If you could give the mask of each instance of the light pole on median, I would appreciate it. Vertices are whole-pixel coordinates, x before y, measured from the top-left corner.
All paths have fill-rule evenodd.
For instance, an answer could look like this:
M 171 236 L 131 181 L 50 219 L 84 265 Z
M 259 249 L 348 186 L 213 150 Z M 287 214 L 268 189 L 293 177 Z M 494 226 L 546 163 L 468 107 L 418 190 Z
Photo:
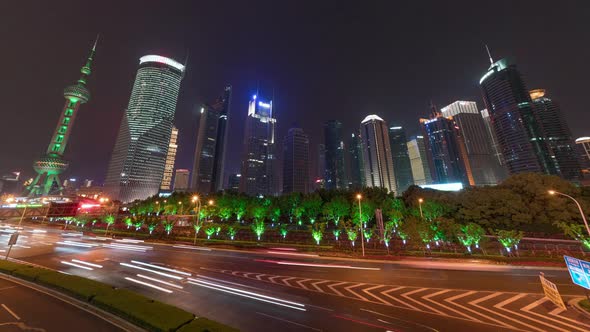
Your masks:
M 419 205 L 419 209 L 421 218 L 423 219 L 423 217 L 422 204 L 424 200 L 421 198 L 418 199 Z
M 201 224 L 200 223 L 200 213 L 201 203 L 198 196 L 197 197 L 196 195 L 192 197 L 192 202 L 197 204 L 196 205 L 195 208 L 197 212 L 197 225 Z M 194 241 L 194 245 L 196 245 L 197 231 L 196 227 L 195 229 Z
M 361 202 L 362 196 L 361 194 L 357 194 L 356 197 L 358 201 L 359 213 L 359 225 L 361 236 L 361 240 L 362 254 L 363 258 L 365 256 L 364 239 L 364 230 L 362 218 L 362 213 Z
M 574 198 L 571 196 L 554 190 L 550 190 L 547 192 L 551 195 L 560 195 L 568 198 L 574 201 L 576 204 L 578 208 L 587 231 L 590 237 L 590 228 L 587 221 L 586 217 L 579 202 Z
M 21 215 L 19 222 L 17 226 L 17 230 L 15 233 L 17 238 L 18 238 L 21 224 L 26 213 L 26 212 L 28 205 L 25 201 L 25 206 L 22 214 Z M 10 240 L 9 240 L 11 243 L 7 251 L 5 258 L 5 260 L 8 260 L 9 255 L 11 251 L 13 245 L 12 236 Z M 13 241 L 16 242 L 16 240 Z

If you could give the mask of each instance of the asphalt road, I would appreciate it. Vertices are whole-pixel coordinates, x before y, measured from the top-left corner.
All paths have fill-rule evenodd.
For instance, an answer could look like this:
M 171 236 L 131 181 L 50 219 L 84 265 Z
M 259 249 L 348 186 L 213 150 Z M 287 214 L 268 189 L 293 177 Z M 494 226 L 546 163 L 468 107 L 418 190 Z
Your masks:
M 140 242 L 82 237 L 77 234 L 48 229 L 25 227 L 18 247 L 14 247 L 11 257 L 65 272 L 83 276 L 135 291 L 246 331 L 474 331 L 590 331 L 590 320 L 571 309 L 561 310 L 543 297 L 538 275 L 542 270 L 548 279 L 556 283 L 565 301 L 584 296 L 583 290 L 572 284 L 565 269 L 536 269 L 468 263 L 452 263 L 436 261 L 370 262 L 330 259 L 280 248 L 251 252 L 219 250 L 182 245 L 158 245 Z M 0 243 L 5 244 L 11 229 L 0 229 Z M 0 256 L 5 248 L 0 244 Z

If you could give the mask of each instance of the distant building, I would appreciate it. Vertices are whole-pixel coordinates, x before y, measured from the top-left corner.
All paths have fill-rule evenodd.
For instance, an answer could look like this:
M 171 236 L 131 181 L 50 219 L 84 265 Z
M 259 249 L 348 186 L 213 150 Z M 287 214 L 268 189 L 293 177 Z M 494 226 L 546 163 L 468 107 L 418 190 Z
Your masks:
M 544 141 L 548 144 L 549 154 L 555 165 L 556 174 L 567 180 L 574 182 L 579 182 L 581 178 L 581 168 L 575 150 L 575 143 L 568 125 L 560 110 L 559 105 L 551 99 L 547 97 L 545 89 L 530 90 L 530 95 L 532 100 L 534 113 L 539 122 Z
M 199 127 L 197 137 L 191 184 L 191 188 L 197 192 L 205 194 L 223 189 L 223 170 L 225 162 L 225 153 L 227 141 L 227 124 L 231 101 L 231 95 L 232 87 L 227 85 L 223 93 L 214 103 L 202 105 L 200 109 Z
M 0 179 L 0 194 L 20 195 L 21 193 L 20 172 L 10 172 L 12 173 L 4 174 Z
M 189 189 L 189 181 L 190 171 L 187 169 L 176 169 L 174 179 L 174 185 L 173 189 L 178 192 L 185 191 Z
M 309 177 L 309 138 L 303 131 L 301 128 L 290 128 L 284 141 L 283 172 L 283 193 L 299 192 L 300 193 L 308 193 L 310 184 Z
M 112 200 L 119 200 L 125 203 L 140 199 L 145 199 L 158 193 L 162 182 L 169 147 L 177 101 L 185 66 L 172 59 L 156 55 L 148 55 L 140 58 L 139 66 L 131 94 L 130 100 L 122 120 L 109 165 L 105 183 L 105 191 Z
M 490 139 L 493 154 L 497 161 L 501 166 L 501 170 L 503 170 L 505 174 L 504 178 L 508 175 L 507 170 L 505 166 L 505 162 L 502 155 L 501 151 L 501 147 L 499 145 L 495 132 L 491 123 L 491 119 L 489 113 L 487 109 L 480 110 L 480 113 L 485 123 L 486 130 Z
M 583 185 L 590 185 L 590 137 L 580 137 L 575 140 L 576 144 L 576 153 L 582 170 L 583 180 Z
M 324 137 L 326 166 L 325 173 L 325 185 L 326 189 L 347 189 L 347 184 L 344 163 L 344 145 L 342 131 L 342 122 L 335 120 L 329 120 L 324 125 Z
M 412 137 L 407 143 L 408 149 L 408 153 L 410 160 L 414 182 L 415 185 L 423 185 L 432 184 L 432 179 L 424 142 L 424 137 L 420 135 Z
M 241 174 L 230 174 L 228 178 L 228 189 L 237 192 L 239 192 L 239 188 L 240 184 Z
M 365 182 L 367 187 L 378 187 L 385 188 L 389 191 L 397 194 L 393 164 L 387 125 L 384 120 L 376 115 L 368 115 L 361 123 L 360 128 L 363 150 L 363 156 L 365 176 Z
M 276 174 L 276 151 L 275 132 L 276 120 L 273 116 L 273 106 L 272 101 L 265 101 L 256 95 L 249 101 L 248 115 L 246 119 L 241 177 L 240 187 L 240 191 L 252 196 L 257 195 L 277 195 L 278 193 Z
M 394 171 L 395 175 L 396 187 L 399 193 L 405 192 L 414 182 L 411 164 L 408 152 L 407 140 L 405 130 L 400 126 L 393 124 L 389 128 L 389 135 Z
M 363 157 L 362 142 L 361 138 L 359 134 L 352 133 L 351 136 L 348 147 L 349 159 L 349 165 L 350 175 L 349 188 L 358 190 L 366 186 L 365 179 L 365 175 Z
M 317 169 L 316 180 L 320 179 L 323 184 L 323 182 L 325 177 L 326 165 L 326 154 L 325 145 L 323 144 L 318 144 L 318 160 Z
M 176 156 L 178 147 L 177 143 L 179 131 L 174 125 L 172 129 L 169 142 L 162 181 L 160 189 L 164 191 L 170 191 L 172 188 L 172 181 L 174 173 L 174 169 L 175 161 Z
M 83 182 L 82 187 L 91 187 L 94 180 L 90 179 L 85 179 Z
M 451 117 L 457 126 L 460 133 L 460 138 L 463 142 L 465 148 L 463 161 L 469 164 L 465 168 L 470 170 L 474 186 L 495 185 L 502 180 L 505 173 L 500 170 L 501 166 L 493 152 L 492 143 L 492 139 L 488 133 L 484 120 L 477 107 L 476 101 L 457 101 L 441 109 L 441 114 L 445 117 Z

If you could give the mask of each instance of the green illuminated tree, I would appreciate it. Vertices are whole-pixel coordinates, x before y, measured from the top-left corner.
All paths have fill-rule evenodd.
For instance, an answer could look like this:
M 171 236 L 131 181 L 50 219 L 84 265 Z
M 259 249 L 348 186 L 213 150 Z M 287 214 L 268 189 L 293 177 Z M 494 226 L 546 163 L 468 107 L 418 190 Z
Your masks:
M 133 227 L 133 221 L 132 217 L 126 217 L 124 220 L 124 222 L 127 227 L 128 230 L 132 225 Z
M 384 222 L 383 233 L 380 239 L 385 244 L 387 251 L 388 255 L 389 253 L 389 243 L 397 229 L 396 224 L 394 221 L 386 221 L 388 222 Z
M 355 242 L 358 236 L 358 226 L 350 222 L 346 222 L 344 226 L 345 229 L 347 234 L 348 239 L 350 240 L 353 247 L 355 246 Z
M 388 197 L 385 201 L 382 211 L 385 218 L 390 221 L 393 222 L 394 228 L 398 228 L 401 223 L 407 210 L 403 201 L 404 200 Z
M 224 195 L 219 198 L 217 203 L 218 207 L 218 212 L 219 216 L 222 221 L 228 221 L 231 216 L 233 212 L 232 211 L 232 199 L 233 198 L 228 195 Z
M 355 224 L 359 225 L 361 220 L 364 224 L 365 227 L 370 220 L 374 217 L 376 205 L 371 201 L 367 199 L 361 199 L 361 211 L 360 215 L 361 219 L 359 219 L 359 209 L 357 199 L 350 207 L 352 219 Z
M 208 241 L 212 235 L 216 232 L 216 226 L 211 224 L 205 227 L 205 232 L 207 236 Z
M 316 244 L 319 245 L 321 240 L 323 237 L 323 236 L 325 225 L 324 223 L 319 223 L 312 225 L 311 229 L 312 237 L 316 240 Z
M 193 244 L 196 244 L 196 240 L 199 232 L 202 227 L 203 227 L 204 223 L 203 219 L 198 218 L 197 216 L 193 216 L 192 221 L 192 225 L 195 232 L 194 235 L 194 239 Z
M 227 233 L 231 240 L 234 240 L 235 236 L 237 233 L 237 228 L 234 226 L 229 226 L 227 229 Z
M 280 225 L 279 226 L 279 232 L 283 238 L 284 239 L 285 239 L 288 233 L 288 228 L 287 224 L 282 224 Z
M 235 197 L 232 203 L 232 209 L 237 219 L 237 221 L 242 221 L 242 219 L 246 213 L 247 211 L 248 201 L 246 197 L 240 195 Z
M 311 224 L 314 224 L 318 216 L 322 210 L 322 206 L 323 202 L 321 198 L 317 193 L 313 193 L 308 195 L 303 199 L 302 204 L 304 211 L 305 216 L 306 216 Z
M 481 240 L 485 234 L 485 230 L 480 226 L 474 223 L 469 223 L 465 225 L 456 225 L 456 236 L 460 243 L 465 246 L 469 253 L 473 252 L 472 251 L 471 246 L 474 245 L 479 249 L 479 244 Z
M 161 221 L 162 227 L 163 225 L 165 232 L 166 230 L 167 235 L 170 235 L 175 223 L 175 220 L 167 216 L 165 216 Z
M 332 231 L 333 234 L 337 242 L 339 240 L 340 232 L 341 234 L 341 229 L 339 228 L 334 228 Z
M 585 225 L 581 224 L 573 224 L 562 222 L 557 225 L 563 230 L 565 235 L 569 236 L 583 244 L 586 248 L 590 249 L 590 236 L 587 232 Z
M 268 218 L 274 223 L 278 222 L 280 220 L 281 214 L 281 209 L 279 205 L 275 202 L 268 208 Z
M 300 225 L 302 225 L 302 217 L 304 213 L 305 210 L 304 210 L 303 206 L 296 206 L 293 210 L 292 215 L 293 213 L 293 217 L 298 221 L 296 222 Z
M 137 231 L 141 229 L 145 221 L 146 216 L 133 216 L 132 219 L 133 226 L 135 227 L 135 231 Z
M 253 231 L 257 236 L 258 241 L 260 241 L 261 237 L 261 236 L 265 231 L 265 225 L 263 221 L 261 220 L 255 220 L 251 225 L 251 227 Z
M 340 196 L 335 196 L 328 202 L 324 204 L 323 209 L 323 213 L 326 218 L 335 222 L 336 227 L 341 219 L 348 216 L 350 212 L 350 206 L 348 202 L 344 197 Z
M 364 228 L 363 232 L 364 238 L 367 243 L 369 243 L 374 231 L 372 228 Z
M 160 217 L 158 216 L 148 216 L 146 219 L 146 223 L 148 228 L 149 234 L 150 234 L 150 236 L 160 223 Z
M 518 245 L 523 236 L 523 232 L 514 230 L 496 230 L 496 235 L 498 240 L 504 247 L 508 253 L 511 253 L 511 248 L 518 249 Z
M 253 201 L 253 203 L 250 207 L 249 212 L 250 216 L 256 221 L 262 221 L 262 223 L 267 215 L 268 207 L 264 205 L 260 201 L 256 200 L 257 201 Z
M 108 214 L 103 217 L 103 223 L 104 221 L 107 225 L 105 232 L 105 237 L 108 232 L 109 226 L 115 223 L 115 216 L 111 214 Z

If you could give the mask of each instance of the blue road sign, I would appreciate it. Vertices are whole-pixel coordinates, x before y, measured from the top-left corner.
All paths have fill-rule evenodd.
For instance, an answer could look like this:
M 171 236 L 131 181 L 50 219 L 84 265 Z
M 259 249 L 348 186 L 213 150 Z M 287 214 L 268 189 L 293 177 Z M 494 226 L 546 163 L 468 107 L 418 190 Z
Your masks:
M 585 261 L 572 257 L 568 256 L 564 256 L 565 261 L 569 271 L 571 277 L 574 284 L 578 285 L 587 289 L 590 289 L 590 262 Z

